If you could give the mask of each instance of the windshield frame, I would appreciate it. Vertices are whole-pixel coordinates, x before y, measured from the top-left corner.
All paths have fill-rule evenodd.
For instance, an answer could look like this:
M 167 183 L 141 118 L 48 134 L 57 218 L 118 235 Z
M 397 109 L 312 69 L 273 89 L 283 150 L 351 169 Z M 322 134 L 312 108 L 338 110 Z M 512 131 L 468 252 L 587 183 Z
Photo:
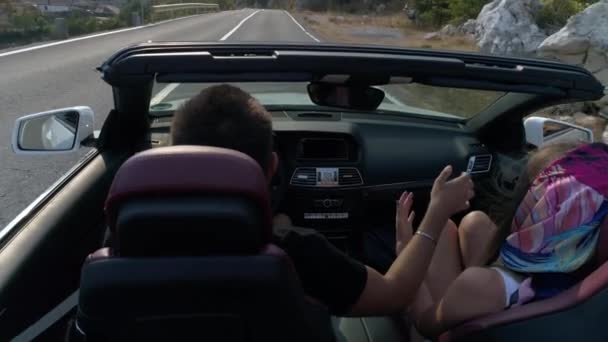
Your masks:
M 363 71 L 367 75 L 390 75 L 398 77 L 411 77 L 417 81 L 433 84 L 439 83 L 457 87 L 471 87 L 505 91 L 510 101 L 499 101 L 466 123 L 469 128 L 480 129 L 502 116 L 514 115 L 519 116 L 523 112 L 530 113 L 541 108 L 557 104 L 598 100 L 604 96 L 604 86 L 587 70 L 582 67 L 551 61 L 479 54 L 475 53 L 433 50 L 410 49 L 394 47 L 321 43 L 311 44 L 297 43 L 163 42 L 136 45 L 118 51 L 98 68 L 104 81 L 113 87 L 115 108 L 123 116 L 143 115 L 135 121 L 149 121 L 148 111 L 154 79 L 164 82 L 232 82 L 243 81 L 243 75 L 258 81 L 260 75 L 287 75 L 281 79 L 263 79 L 267 81 L 312 81 L 314 75 L 321 73 L 355 73 Z M 555 80 L 548 85 L 546 79 Z

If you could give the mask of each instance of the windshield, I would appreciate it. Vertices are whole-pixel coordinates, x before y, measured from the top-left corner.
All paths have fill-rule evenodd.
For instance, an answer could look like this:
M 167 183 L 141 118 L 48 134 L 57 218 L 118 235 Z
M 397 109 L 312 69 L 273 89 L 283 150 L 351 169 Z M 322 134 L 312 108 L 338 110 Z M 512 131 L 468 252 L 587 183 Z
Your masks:
M 584 67 L 604 84 L 608 84 L 608 20 L 608 2 L 595 0 L 206 0 L 202 1 L 150 0 L 34 0 L 22 1 L 0 0 L 0 102 L 2 106 L 0 113 L 0 166 L 0 228 L 8 223 L 63 174 L 88 151 L 85 147 L 74 153 L 26 158 L 15 156 L 10 149 L 11 129 L 18 118 L 24 115 L 77 106 L 89 106 L 94 113 L 94 129 L 99 131 L 117 102 L 112 89 L 95 70 L 118 51 L 126 47 L 147 42 L 278 43 L 292 42 L 314 45 L 326 43 L 345 44 L 370 44 L 423 50 L 431 54 L 438 50 L 463 51 L 468 53 L 550 60 Z M 381 86 L 386 96 L 377 111 L 362 111 L 371 116 L 386 113 L 393 115 L 422 115 L 436 119 L 464 120 L 487 113 L 497 113 L 510 101 L 496 101 L 506 94 L 500 92 L 449 88 L 412 83 Z M 306 107 L 328 110 L 313 104 L 307 94 L 305 83 L 254 83 L 239 84 L 266 105 L 281 108 Z M 156 83 L 152 92 L 151 115 L 170 115 L 182 103 L 209 84 L 170 84 Z M 541 115 L 573 122 L 590 122 L 573 117 L 576 112 L 596 117 L 608 113 L 608 100 L 599 101 L 542 109 Z M 561 80 L 552 78 L 541 81 L 565 83 Z M 598 128 L 596 136 L 602 136 L 603 126 Z
M 501 92 L 428 86 L 420 84 L 389 84 L 375 87 L 386 93 L 384 99 L 376 111 L 370 113 L 376 113 L 389 112 L 399 114 L 405 114 L 424 115 L 455 119 L 465 119 L 475 116 L 505 94 Z M 307 82 L 248 82 L 246 83 L 231 83 L 250 93 L 265 106 L 276 109 L 287 110 L 291 108 L 313 108 L 318 107 L 311 100 L 307 91 Z M 150 105 L 150 115 L 157 116 L 170 114 L 178 108 L 182 103 L 213 84 L 209 83 L 188 83 L 184 84 L 174 83 L 156 83 L 153 90 L 153 96 Z

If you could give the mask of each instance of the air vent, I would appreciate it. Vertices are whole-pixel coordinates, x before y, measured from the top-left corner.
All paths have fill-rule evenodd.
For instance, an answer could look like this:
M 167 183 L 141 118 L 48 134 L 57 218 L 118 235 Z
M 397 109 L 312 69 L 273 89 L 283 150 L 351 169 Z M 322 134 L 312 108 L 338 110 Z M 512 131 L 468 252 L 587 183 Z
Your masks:
M 469 174 L 473 174 L 486 173 L 490 171 L 492 162 L 492 155 L 488 154 L 484 154 L 486 155 L 481 155 L 471 156 L 468 162 L 467 171 Z
M 356 168 L 339 168 L 339 186 L 349 186 L 362 185 L 363 181 L 361 176 L 359 172 Z
M 288 115 L 283 111 L 271 111 L 272 118 L 275 119 L 282 118 L 280 119 L 288 118 Z
M 319 119 L 317 118 L 325 119 L 329 119 L 333 118 L 333 115 L 329 113 L 300 113 L 296 115 L 300 118 L 304 118 Z
M 341 113 L 331 112 L 292 112 L 287 114 L 294 120 L 307 121 L 341 121 Z
M 294 173 L 290 182 L 292 185 L 303 186 L 316 186 L 317 182 L 316 169 L 314 168 L 298 168 Z
M 297 168 L 294 173 L 289 184 L 296 186 L 323 187 L 345 187 L 362 185 L 363 181 L 360 172 L 355 168 Z M 334 180 L 331 179 L 327 180 L 327 176 L 332 177 L 333 173 Z

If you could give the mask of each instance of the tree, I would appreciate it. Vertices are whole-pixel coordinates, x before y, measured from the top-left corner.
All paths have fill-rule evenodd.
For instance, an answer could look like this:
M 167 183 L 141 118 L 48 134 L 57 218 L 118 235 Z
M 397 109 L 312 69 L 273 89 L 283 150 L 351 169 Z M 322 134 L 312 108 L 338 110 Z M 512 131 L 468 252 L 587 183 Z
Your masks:
M 539 26 L 540 27 L 551 32 L 557 31 L 566 24 L 569 18 L 574 15 L 585 9 L 585 8 L 598 1 L 598 0 L 591 1 L 585 0 L 542 0 L 543 8 L 537 15 L 536 21 Z
M 49 25 L 48 21 L 36 8 L 32 7 L 25 7 L 18 13 L 14 11 L 9 14 L 9 21 L 12 26 L 16 29 L 22 32 L 26 35 L 37 35 L 49 32 Z
M 120 14 L 120 20 L 126 24 L 129 24 L 131 21 L 131 16 L 133 12 L 140 13 L 142 8 L 141 0 L 129 0 L 121 7 Z M 145 22 L 150 21 L 152 10 L 152 1 L 143 1 L 143 12 L 144 12 L 142 20 Z
M 417 0 L 415 1 L 410 1 L 410 6 L 414 7 L 417 13 L 417 19 L 421 24 L 436 27 L 448 23 L 452 18 L 450 7 L 450 0 Z
M 451 0 L 449 6 L 451 14 L 452 20 L 458 22 L 463 22 L 467 20 L 476 18 L 486 4 L 490 2 L 490 0 Z

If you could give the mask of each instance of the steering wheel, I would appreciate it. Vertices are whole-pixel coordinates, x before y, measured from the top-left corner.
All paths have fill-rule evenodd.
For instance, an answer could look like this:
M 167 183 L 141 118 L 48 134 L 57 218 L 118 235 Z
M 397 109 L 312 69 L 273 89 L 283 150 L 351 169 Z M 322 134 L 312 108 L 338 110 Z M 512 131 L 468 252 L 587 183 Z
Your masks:
M 281 155 L 275 147 L 275 152 L 278 156 L 278 163 L 277 170 L 271 181 L 270 186 L 271 207 L 274 215 L 278 213 L 281 205 L 286 194 L 289 181 L 286 168 L 285 168 L 281 158 Z

